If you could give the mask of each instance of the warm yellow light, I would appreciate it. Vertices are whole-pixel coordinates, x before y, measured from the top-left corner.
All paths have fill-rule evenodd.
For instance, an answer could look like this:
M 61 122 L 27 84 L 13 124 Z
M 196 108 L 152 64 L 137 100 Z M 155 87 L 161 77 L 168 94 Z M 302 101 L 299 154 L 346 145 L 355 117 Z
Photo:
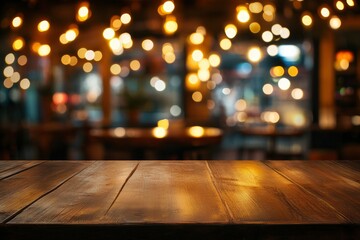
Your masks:
M 330 11 L 328 7 L 326 6 L 324 6 L 320 8 L 320 13 L 321 17 L 326 18 L 330 16 Z
M 123 41 L 123 45 L 122 43 L 124 49 L 129 49 L 133 46 L 133 42 L 131 38 L 130 41 L 124 43 Z
M 3 73 L 5 77 L 9 78 L 13 75 L 14 71 L 14 70 L 12 66 L 8 66 L 4 68 Z
M 169 127 L 169 120 L 167 119 L 162 119 L 157 122 L 157 126 L 164 129 L 168 129 Z
M 167 130 L 161 127 L 156 127 L 152 129 L 152 135 L 157 138 L 162 138 L 166 137 L 167 133 Z
M 76 56 L 71 56 L 69 65 L 71 66 L 75 66 L 78 62 L 78 60 Z
M 114 132 L 113 132 L 116 137 L 122 137 L 126 136 L 126 129 L 125 129 L 122 127 L 118 127 L 114 129 Z
M 19 55 L 18 61 L 17 61 L 20 66 L 25 66 L 27 63 L 27 57 L 25 55 L 21 55 L 20 57 Z
M 41 45 L 38 50 L 39 57 L 40 56 L 48 56 L 50 54 L 51 50 L 50 46 L 46 44 L 42 45 Z
M 263 19 L 267 22 L 270 22 L 274 20 L 275 19 L 275 15 L 273 14 L 265 13 L 265 11 L 262 15 Z
M 203 43 L 204 39 L 204 35 L 200 33 L 196 32 L 194 33 L 192 33 L 189 37 L 190 42 L 195 45 L 199 45 L 199 44 Z
M 262 3 L 258 2 L 253 2 L 249 4 L 249 8 L 250 12 L 254 13 L 258 13 L 262 12 L 263 8 L 263 7 Z
M 125 45 L 131 42 L 132 42 L 132 38 L 130 34 L 127 32 L 123 32 L 125 33 L 120 34 L 119 39 L 123 45 Z
M 250 48 L 247 55 L 248 59 L 252 62 L 259 62 L 262 57 L 262 53 L 259 47 L 253 47 L 251 48 Z
M 78 14 L 80 18 L 86 18 L 88 16 L 89 12 L 89 8 L 86 6 L 81 6 L 78 10 Z
M 121 15 L 120 19 L 123 24 L 129 24 L 131 21 L 131 15 L 129 13 L 125 13 Z
M 120 74 L 121 70 L 121 66 L 118 64 L 112 64 L 110 68 L 110 72 L 114 75 L 116 75 Z
M 273 16 L 276 11 L 275 7 L 273 5 L 269 4 L 265 5 L 263 8 L 263 12 L 267 14 L 267 15 L 271 15 L 272 14 Z
M 30 86 L 30 80 L 27 78 L 25 78 L 21 80 L 19 86 L 20 84 L 20 88 L 24 90 L 27 90 Z
M 340 69 L 344 71 L 348 69 L 350 65 L 349 61 L 346 59 L 342 59 L 338 62 Z
M 163 55 L 163 59 L 164 59 L 166 63 L 170 64 L 175 62 L 176 58 L 176 56 L 174 52 L 168 52 Z
M 165 54 L 169 52 L 173 52 L 174 50 L 174 49 L 171 43 L 164 43 L 162 47 L 162 54 Z
M 198 89 L 200 86 L 200 81 L 197 75 L 198 74 L 192 73 L 191 73 L 186 76 L 186 85 L 187 89 L 192 90 Z
M 209 56 L 209 60 L 210 66 L 214 67 L 218 67 L 220 65 L 221 61 L 221 59 L 219 55 L 214 53 Z
M 340 18 L 339 18 L 336 16 L 332 16 L 329 22 L 330 27 L 335 30 L 335 29 L 339 29 L 341 25 L 341 21 Z
M 291 93 L 291 95 L 294 99 L 298 100 L 303 98 L 304 93 L 302 89 L 298 88 L 294 88 Z
M 93 60 L 95 56 L 95 52 L 92 50 L 87 50 L 85 54 L 85 59 L 89 61 Z
M 360 115 L 353 115 L 351 118 L 351 123 L 355 126 L 360 126 Z
M 12 26 L 15 28 L 20 27 L 22 25 L 23 21 L 23 19 L 19 16 L 17 16 L 13 18 L 12 22 Z
M 169 14 L 173 12 L 175 8 L 175 3 L 174 5 L 173 1 L 166 1 L 165 3 L 164 1 L 163 8 L 162 6 L 164 12 L 167 14 Z
M 132 60 L 130 63 L 130 69 L 134 71 L 138 71 L 140 69 L 141 65 L 139 61 L 137 60 Z
M 282 26 L 279 24 L 273 24 L 271 28 L 271 30 L 272 34 L 276 35 L 280 35 L 282 30 Z
M 209 80 L 210 78 L 210 73 L 209 69 L 199 69 L 197 73 L 199 80 L 204 82 Z
M 336 4 L 336 8 L 341 11 L 344 10 L 344 6 L 345 7 L 343 2 L 341 1 L 337 1 Z
M 285 39 L 289 38 L 290 34 L 290 30 L 288 28 L 284 27 L 283 27 L 281 31 L 281 35 L 280 33 L 281 38 Z
M 10 78 L 13 83 L 17 83 L 20 79 L 21 77 L 19 73 L 18 72 L 14 72 Z
M 244 23 L 248 22 L 250 19 L 250 15 L 246 7 L 244 6 L 238 6 L 237 9 L 237 18 L 239 22 Z
M 162 4 L 159 6 L 158 7 L 157 11 L 160 16 L 162 16 L 166 15 L 166 13 L 163 8 L 163 4 Z
M 355 4 L 353 0 L 346 0 L 346 1 L 348 5 L 348 6 L 353 7 Z
M 115 30 L 119 30 L 121 28 L 122 24 L 122 23 L 119 16 L 115 15 L 111 18 L 111 28 L 113 28 Z
M 249 27 L 249 28 L 252 33 L 256 33 L 260 32 L 261 28 L 260 24 L 256 22 L 254 22 L 250 24 Z
M 278 47 L 275 45 L 271 45 L 267 47 L 267 53 L 271 56 L 276 56 L 278 53 Z
M 210 63 L 208 59 L 205 58 L 201 59 L 198 63 L 198 65 L 200 69 L 209 69 L 210 67 Z
M 206 34 L 206 28 L 203 26 L 198 26 L 196 30 L 196 33 L 199 33 L 203 35 L 204 37 Z
M 285 78 L 281 78 L 278 82 L 278 87 L 282 90 L 288 90 L 290 88 L 291 84 L 292 83 L 288 80 L 290 79 Z
M 311 15 L 307 13 L 303 15 L 301 20 L 302 20 L 303 25 L 306 26 L 311 26 L 313 21 Z
M 16 38 L 12 45 L 13 50 L 17 51 L 21 50 L 24 46 L 25 43 L 23 38 L 21 37 L 17 37 L 19 38 Z
M 6 55 L 5 59 L 5 63 L 9 65 L 13 63 L 14 63 L 15 59 L 15 55 L 12 53 L 10 53 Z
M 263 111 L 265 112 L 261 113 L 261 119 L 266 122 L 269 123 L 275 124 L 276 123 L 280 120 L 280 116 L 277 112 L 269 111 Z
M 32 51 L 35 53 L 37 53 L 39 48 L 41 45 L 39 42 L 34 42 L 31 47 Z
M 202 137 L 205 133 L 205 131 L 203 127 L 199 126 L 193 126 L 188 129 L 188 134 L 193 137 L 197 138 Z
M 262 16 L 265 21 L 270 22 L 274 20 L 275 16 L 275 14 L 276 10 L 274 6 L 270 4 L 268 4 L 263 7 L 263 14 Z
M 110 40 L 109 43 L 110 48 L 114 51 L 118 51 L 118 50 L 122 49 L 122 45 L 120 40 L 118 38 L 114 38 Z
M 290 66 L 288 69 L 288 74 L 292 77 L 296 77 L 298 74 L 298 68 L 295 66 Z
M 50 26 L 50 23 L 46 20 L 44 20 L 40 22 L 39 23 L 37 27 L 39 32 L 44 32 L 48 30 L 49 30 Z
M 9 89 L 10 88 L 13 86 L 13 83 L 10 78 L 6 78 L 3 82 L 4 87 Z
M 262 36 L 262 40 L 265 42 L 271 42 L 273 40 L 273 36 L 272 32 L 268 31 L 264 31 L 266 32 L 263 32 Z
M 192 97 L 193 101 L 197 102 L 201 102 L 203 97 L 201 92 L 197 91 L 195 91 L 192 95 Z
M 263 93 L 267 95 L 271 95 L 273 92 L 273 86 L 270 84 L 268 83 L 264 85 L 262 89 Z
M 270 75 L 275 78 L 278 77 L 280 77 L 284 75 L 285 71 L 283 67 L 281 66 L 274 66 L 276 67 L 272 67 L 270 70 Z
M 197 49 L 193 51 L 191 55 L 193 60 L 196 62 L 198 62 L 202 60 L 204 55 L 203 56 L 203 52 L 201 50 Z
M 61 44 L 67 44 L 68 42 L 68 40 L 66 38 L 66 34 L 64 33 L 60 35 L 59 40 Z
M 88 73 L 92 71 L 93 69 L 93 65 L 89 62 L 87 62 L 83 64 L 83 68 L 84 72 L 87 72 Z
M 61 57 L 61 61 L 63 65 L 69 65 L 70 63 L 71 58 L 70 55 L 66 54 Z
M 243 99 L 238 99 L 235 103 L 235 107 L 236 111 L 245 111 L 247 107 L 247 102 Z
M 76 39 L 77 35 L 77 33 L 75 29 L 70 29 L 66 31 L 65 36 L 65 37 L 68 42 L 74 41 Z
M 149 51 L 153 49 L 154 45 L 153 41 L 149 39 L 146 39 L 142 41 L 142 47 L 145 51 Z
M 229 50 L 231 48 L 232 44 L 231 40 L 230 40 L 227 38 L 223 38 L 220 42 L 220 44 L 219 42 L 221 48 L 224 50 Z
M 103 56 L 101 51 L 95 51 L 94 61 L 95 60 L 96 61 L 100 61 L 102 59 L 102 55 Z
M 176 18 L 174 16 L 170 16 L 170 15 L 166 17 L 166 20 L 163 27 L 164 29 L 166 34 L 172 34 L 176 32 L 178 28 L 178 23 L 177 25 Z
M 104 29 L 103 33 L 103 37 L 108 40 L 112 39 L 115 35 L 115 33 L 114 29 L 110 28 L 105 28 L 107 29 Z
M 80 48 L 77 52 L 77 54 L 80 59 L 84 59 L 85 57 L 85 53 L 86 55 L 87 49 L 85 48 Z
M 230 39 L 234 38 L 235 37 L 237 33 L 237 29 L 235 25 L 233 24 L 227 24 L 225 27 L 224 31 L 225 31 L 226 36 Z

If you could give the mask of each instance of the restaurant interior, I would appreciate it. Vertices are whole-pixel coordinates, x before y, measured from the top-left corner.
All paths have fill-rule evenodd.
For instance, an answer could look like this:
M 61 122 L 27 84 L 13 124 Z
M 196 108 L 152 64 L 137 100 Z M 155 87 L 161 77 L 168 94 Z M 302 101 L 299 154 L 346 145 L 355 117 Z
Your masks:
M 114 159 L 192 159 L 223 160 L 230 159 L 245 160 L 290 159 L 305 160 L 360 160 L 360 7 L 356 0 L 325 0 L 317 1 L 303 0 L 259 1 L 229 0 L 106 0 L 100 1 L 60 0 L 56 1 L 38 0 L 1 1 L 0 65 L 2 76 L 0 84 L 0 160 L 15 160 L 54 159 L 61 160 Z

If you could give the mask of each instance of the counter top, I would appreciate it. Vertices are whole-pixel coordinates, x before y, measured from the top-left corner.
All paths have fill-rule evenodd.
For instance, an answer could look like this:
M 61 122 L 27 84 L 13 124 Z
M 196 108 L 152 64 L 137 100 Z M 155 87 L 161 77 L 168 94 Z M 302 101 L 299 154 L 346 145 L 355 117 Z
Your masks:
M 187 161 L 153 161 L 0 161 L 0 234 L 8 239 L 22 239 L 30 236 L 41 239 L 68 239 L 114 239 L 120 237 L 124 239 L 199 239 L 206 235 L 206 239 L 276 238 L 319 239 L 360 238 L 360 161 Z

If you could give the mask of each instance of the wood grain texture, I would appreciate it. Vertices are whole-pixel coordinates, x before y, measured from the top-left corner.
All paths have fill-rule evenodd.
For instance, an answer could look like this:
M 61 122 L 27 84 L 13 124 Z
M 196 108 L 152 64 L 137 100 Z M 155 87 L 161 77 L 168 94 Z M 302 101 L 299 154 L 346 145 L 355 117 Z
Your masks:
M 0 222 L 5 222 L 14 214 L 16 214 L 33 202 L 37 200 L 60 185 L 69 178 L 83 169 L 91 163 L 87 162 L 66 162 L 66 163 L 59 161 L 50 161 L 38 165 L 0 181 Z
M 17 173 L 23 171 L 27 169 L 35 166 L 43 162 L 41 161 L 23 161 L 16 160 L 12 161 L 0 161 L 0 180 L 1 180 Z
M 320 199 L 302 189 L 292 182 L 277 173 L 261 162 L 257 161 L 227 161 L 225 162 L 216 161 L 208 163 L 213 174 L 220 194 L 230 211 L 234 222 L 239 223 L 290 224 L 307 224 L 316 223 L 327 224 L 344 223 L 347 221 L 342 216 Z
M 71 224 L 98 224 L 100 219 L 104 216 L 128 178 L 137 166 L 138 161 L 97 161 L 86 169 L 65 183 L 60 187 L 42 198 L 30 206 L 12 220 L 10 223 L 47 223 L 56 224 L 60 223 Z
M 307 162 L 293 161 L 283 162 L 272 161 L 267 164 L 283 175 L 303 188 L 327 203 L 343 215 L 353 223 L 360 223 L 360 211 L 354 209 L 360 209 L 360 172 L 355 169 L 357 168 L 351 168 L 351 163 L 349 162 L 343 165 L 328 161 L 305 161 Z M 354 165 L 359 164 L 354 161 Z
M 200 223 L 227 223 L 229 219 L 225 208 L 214 186 L 205 161 L 143 161 L 130 179 L 114 204 L 104 219 L 104 222 L 139 223 L 165 223 L 169 224 Z

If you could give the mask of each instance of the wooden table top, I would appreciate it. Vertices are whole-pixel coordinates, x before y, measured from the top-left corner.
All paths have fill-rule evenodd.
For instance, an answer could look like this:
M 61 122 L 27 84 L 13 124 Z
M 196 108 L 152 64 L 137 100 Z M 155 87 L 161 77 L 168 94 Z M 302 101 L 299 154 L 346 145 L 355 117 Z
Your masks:
M 360 239 L 360 161 L 0 161 L 0 236 L 6 236 L 0 239 L 22 239 L 30 236 L 42 239 L 69 239 L 113 239 L 117 238 L 126 239 L 228 239 L 254 238 L 271 239 L 285 238 L 308 239 Z

